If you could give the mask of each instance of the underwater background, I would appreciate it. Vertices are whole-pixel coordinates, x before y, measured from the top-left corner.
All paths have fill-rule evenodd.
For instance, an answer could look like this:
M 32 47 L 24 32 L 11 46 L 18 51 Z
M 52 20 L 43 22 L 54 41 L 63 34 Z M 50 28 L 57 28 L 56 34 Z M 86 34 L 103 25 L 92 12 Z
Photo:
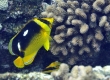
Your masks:
M 109 80 L 110 78 L 110 25 L 110 1 L 108 0 L 0 0 L 0 80 L 8 80 L 6 79 L 13 80 Z M 21 69 L 17 68 L 13 63 L 13 62 L 16 58 L 16 56 L 11 55 L 9 52 L 8 48 L 8 44 L 10 40 L 15 34 L 19 32 L 26 23 L 34 17 L 41 18 L 54 18 L 54 22 L 52 28 L 51 35 L 52 39 L 50 49 L 51 50 L 47 51 L 42 47 L 38 52 L 33 63 Z M 49 68 L 50 74 L 45 74 L 43 71 L 46 67 L 54 61 L 58 61 L 62 64 L 57 69 L 57 71 L 53 69 Z

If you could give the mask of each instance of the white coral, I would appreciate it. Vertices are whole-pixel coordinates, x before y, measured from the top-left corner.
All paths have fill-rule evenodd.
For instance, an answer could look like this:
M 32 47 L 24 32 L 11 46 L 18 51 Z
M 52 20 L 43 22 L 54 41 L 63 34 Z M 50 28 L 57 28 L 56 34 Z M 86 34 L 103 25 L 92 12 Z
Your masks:
M 83 34 L 87 32 L 89 28 L 89 27 L 85 22 L 82 26 L 81 24 L 80 31 L 80 33 Z
M 104 26 L 107 20 L 107 16 L 102 16 L 99 23 L 99 26 L 102 27 Z
M 81 7 L 85 12 L 89 12 L 90 8 L 90 6 L 86 3 L 82 3 Z
M 67 11 L 68 14 L 74 14 L 74 11 L 70 8 L 68 8 Z
M 102 7 L 105 3 L 105 0 L 97 0 L 92 4 L 94 5 L 92 5 L 94 10 L 101 12 L 102 10 L 101 5 Z
M 86 14 L 83 10 L 84 9 L 78 8 L 75 10 L 75 14 L 85 19 L 87 19 L 87 15 Z
M 79 26 L 83 24 L 83 22 L 81 20 L 73 19 L 71 22 L 72 25 L 77 26 L 78 25 Z
M 95 34 L 95 38 L 100 41 L 101 41 L 105 38 L 104 37 L 101 31 L 99 30 L 97 30 Z
M 110 4 L 108 5 L 104 8 L 104 13 L 107 14 L 110 12 Z

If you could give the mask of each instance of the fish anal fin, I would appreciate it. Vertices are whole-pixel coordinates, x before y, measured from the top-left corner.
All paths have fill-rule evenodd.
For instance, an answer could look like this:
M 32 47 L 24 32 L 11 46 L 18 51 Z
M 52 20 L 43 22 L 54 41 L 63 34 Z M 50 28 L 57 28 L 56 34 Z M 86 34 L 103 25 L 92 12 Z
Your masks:
M 37 52 L 35 52 L 31 54 L 24 57 L 23 60 L 25 65 L 27 65 L 31 64 L 34 60 L 35 56 L 36 56 Z
M 13 61 L 15 62 L 13 62 L 15 66 L 19 68 L 23 68 L 24 67 L 24 63 L 22 58 L 19 56 L 18 58 Z
M 50 43 L 48 38 L 44 44 L 44 48 L 48 51 L 50 47 Z

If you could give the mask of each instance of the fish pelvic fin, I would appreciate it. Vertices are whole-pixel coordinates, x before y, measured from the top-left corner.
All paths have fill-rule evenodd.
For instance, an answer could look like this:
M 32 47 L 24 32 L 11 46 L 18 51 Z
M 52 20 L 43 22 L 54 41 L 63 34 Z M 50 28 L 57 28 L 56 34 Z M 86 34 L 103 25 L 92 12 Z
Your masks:
M 25 66 L 22 58 L 19 56 L 18 58 L 13 61 L 15 62 L 13 62 L 16 67 L 19 68 L 23 68 Z
M 36 56 L 37 52 L 35 52 L 31 54 L 24 57 L 23 60 L 24 64 L 27 65 L 31 64 L 34 60 L 35 56 Z

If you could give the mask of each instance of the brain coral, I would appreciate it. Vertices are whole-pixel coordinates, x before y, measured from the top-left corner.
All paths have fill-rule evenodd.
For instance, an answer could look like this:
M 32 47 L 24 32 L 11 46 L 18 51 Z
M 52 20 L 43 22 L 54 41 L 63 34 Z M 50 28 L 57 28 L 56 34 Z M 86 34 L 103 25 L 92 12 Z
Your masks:
M 45 11 L 41 13 L 42 17 L 53 17 L 55 20 L 55 22 L 53 26 L 52 36 L 54 40 L 51 45 L 51 50 L 52 54 L 57 55 L 63 55 L 59 57 L 61 58 L 60 59 L 65 61 L 66 62 L 71 65 L 76 64 L 74 63 L 80 60 L 80 58 L 79 57 L 83 55 L 86 56 L 90 57 L 94 55 L 98 55 L 95 53 L 98 53 L 100 51 L 100 47 L 102 43 L 105 39 L 105 34 L 109 31 L 110 31 L 110 10 L 110 4 L 109 0 L 80 0 L 56 0 L 56 3 L 48 6 Z M 88 2 L 91 1 L 92 3 Z

